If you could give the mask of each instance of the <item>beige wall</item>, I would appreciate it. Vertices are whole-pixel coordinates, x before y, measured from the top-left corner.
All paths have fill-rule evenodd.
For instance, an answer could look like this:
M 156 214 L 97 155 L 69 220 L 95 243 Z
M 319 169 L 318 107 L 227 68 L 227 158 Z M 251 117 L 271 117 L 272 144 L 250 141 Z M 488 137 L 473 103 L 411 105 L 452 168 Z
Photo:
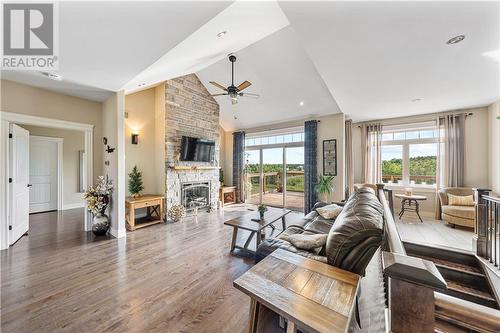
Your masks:
M 79 151 L 84 149 L 84 133 L 80 131 L 62 130 L 58 129 L 38 127 L 34 126 L 22 125 L 22 127 L 29 131 L 31 135 L 51 137 L 59 138 L 63 138 L 63 209 L 71 208 L 75 208 L 76 205 L 84 206 L 83 195 L 79 191 Z
M 56 93 L 51 91 L 30 86 L 6 80 L 1 80 L 1 111 L 51 118 L 94 125 L 94 178 L 102 173 L 102 148 L 101 103 L 91 101 L 79 98 Z
M 464 112 L 473 112 L 472 116 L 467 117 L 465 129 L 465 166 L 464 185 L 468 187 L 486 187 L 490 186 L 489 177 L 488 152 L 488 109 L 484 107 L 471 109 L 457 110 Z M 353 150 L 354 180 L 356 184 L 362 182 L 362 171 L 361 158 L 362 154 L 361 143 L 361 129 L 357 126 L 360 124 L 353 124 Z M 428 200 L 421 204 L 421 209 L 425 212 L 427 212 L 430 217 L 435 210 L 436 194 L 434 190 L 424 189 L 415 189 L 413 193 L 427 196 Z M 426 115 L 388 119 L 381 122 L 385 125 L 407 123 L 437 119 L 437 114 L 430 115 Z M 403 193 L 405 189 L 399 189 L 395 187 L 395 193 Z M 396 208 L 399 209 L 399 202 L 396 202 Z
M 489 167 L 489 171 L 490 187 L 497 195 L 500 195 L 500 119 L 496 118 L 500 116 L 500 101 L 497 101 L 488 107 L 488 121 L 489 129 L 488 133 L 489 153 L 488 151 L 489 159 L 488 163 Z
M 162 183 L 162 179 L 157 179 L 155 172 L 155 156 L 157 152 L 155 148 L 155 88 L 145 90 L 125 96 L 125 110 L 128 114 L 128 118 L 125 121 L 125 168 L 127 176 L 127 183 L 128 185 L 128 175 L 132 170 L 135 165 L 142 174 L 143 183 L 144 187 L 143 194 L 153 194 L 157 193 L 157 183 Z M 139 134 L 139 141 L 137 145 L 131 144 L 131 136 L 133 132 Z M 126 194 L 130 195 L 127 185 Z
M 165 167 L 166 153 L 165 130 L 166 126 L 165 103 L 165 84 L 163 83 L 155 87 L 155 161 L 155 185 L 156 183 L 155 193 L 161 194 L 165 193 L 165 178 L 166 172 Z

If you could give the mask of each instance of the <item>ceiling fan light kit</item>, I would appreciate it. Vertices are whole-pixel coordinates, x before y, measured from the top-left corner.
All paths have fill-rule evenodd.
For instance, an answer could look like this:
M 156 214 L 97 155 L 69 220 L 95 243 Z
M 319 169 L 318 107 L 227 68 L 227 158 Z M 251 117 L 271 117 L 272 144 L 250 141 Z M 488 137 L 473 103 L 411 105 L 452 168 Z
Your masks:
M 244 97 L 257 98 L 260 96 L 257 94 L 243 92 L 241 91 L 245 89 L 252 85 L 252 83 L 246 80 L 236 87 L 234 84 L 234 64 L 237 58 L 234 54 L 229 55 L 229 60 L 231 63 L 231 85 L 226 88 L 222 85 L 214 81 L 210 81 L 211 84 L 226 92 L 224 93 L 214 94 L 210 95 L 213 97 L 220 96 L 229 96 L 233 105 L 238 103 L 238 96 Z

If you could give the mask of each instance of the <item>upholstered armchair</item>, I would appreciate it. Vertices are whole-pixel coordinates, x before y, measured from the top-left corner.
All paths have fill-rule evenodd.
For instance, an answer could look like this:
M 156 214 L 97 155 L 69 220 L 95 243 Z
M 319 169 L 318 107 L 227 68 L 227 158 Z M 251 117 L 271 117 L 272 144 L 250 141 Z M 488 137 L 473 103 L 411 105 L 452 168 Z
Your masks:
M 474 191 L 470 188 L 460 187 L 451 187 L 440 189 L 438 192 L 441 208 L 441 219 L 454 227 L 456 225 L 464 226 L 473 228 L 475 224 L 475 205 L 453 205 L 449 204 L 448 194 L 459 196 L 467 196 L 474 195 Z

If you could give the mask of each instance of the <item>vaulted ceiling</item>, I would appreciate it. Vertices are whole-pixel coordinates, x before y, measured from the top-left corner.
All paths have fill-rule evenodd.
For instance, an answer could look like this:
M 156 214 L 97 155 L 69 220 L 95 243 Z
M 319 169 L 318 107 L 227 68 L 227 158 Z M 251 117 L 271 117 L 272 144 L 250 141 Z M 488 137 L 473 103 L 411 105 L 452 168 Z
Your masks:
M 52 81 L 37 72 L 21 71 L 2 71 L 2 78 L 29 84 L 93 100 L 104 101 L 111 91 L 125 90 L 132 92 L 187 73 L 196 73 L 212 94 L 221 92 L 207 82 L 216 81 L 228 86 L 230 79 L 230 65 L 226 55 L 234 52 L 238 58 L 235 67 L 235 84 L 248 79 L 253 84 L 246 91 L 261 94 L 259 99 L 241 99 L 235 107 L 224 97 L 216 97 L 221 107 L 221 124 L 228 130 L 342 112 L 355 120 L 370 120 L 486 105 L 500 98 L 500 47 L 500 2 L 308 2 L 304 1 L 276 2 L 60 2 L 60 68 L 58 72 L 65 79 L 61 82 Z M 446 44 L 447 39 L 461 34 L 467 36 L 462 43 L 451 45 Z M 224 37 L 216 37 L 220 31 L 228 31 Z

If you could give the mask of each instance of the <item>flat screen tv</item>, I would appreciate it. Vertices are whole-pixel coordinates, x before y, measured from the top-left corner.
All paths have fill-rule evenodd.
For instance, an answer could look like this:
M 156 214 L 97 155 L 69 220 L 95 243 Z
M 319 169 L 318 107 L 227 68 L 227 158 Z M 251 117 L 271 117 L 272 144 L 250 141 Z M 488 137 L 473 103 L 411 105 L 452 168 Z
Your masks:
M 211 162 L 215 151 L 215 141 L 207 140 L 205 139 L 182 136 L 180 154 L 180 160 L 183 161 Z

